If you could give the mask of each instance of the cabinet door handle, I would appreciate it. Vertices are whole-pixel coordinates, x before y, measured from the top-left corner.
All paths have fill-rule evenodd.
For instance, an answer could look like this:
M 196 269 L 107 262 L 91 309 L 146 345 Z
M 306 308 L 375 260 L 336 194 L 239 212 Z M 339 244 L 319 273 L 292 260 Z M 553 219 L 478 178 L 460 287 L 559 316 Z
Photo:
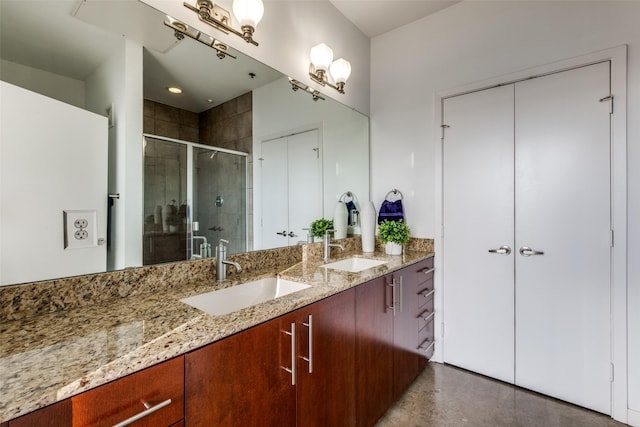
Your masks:
M 308 357 L 302 357 L 302 359 L 308 362 L 308 373 L 313 373 L 313 330 L 312 315 L 308 315 L 308 323 L 304 323 L 302 324 L 308 328 Z
M 393 278 L 391 284 L 387 284 L 387 286 L 392 288 L 392 299 L 391 306 L 387 305 L 386 308 L 391 310 L 393 311 L 393 315 L 395 318 L 396 312 L 396 285 L 395 278 Z
M 399 310 L 401 314 L 403 311 L 403 276 L 401 275 L 399 279 L 399 295 L 398 299 L 399 305 Z
M 430 274 L 430 273 L 434 272 L 435 268 L 433 267 L 431 268 L 429 268 L 421 270 L 421 274 L 422 273 L 426 275 Z
M 291 324 L 291 331 L 282 331 L 286 334 L 291 336 L 291 369 L 283 366 L 282 369 L 283 369 L 291 374 L 291 385 L 296 386 L 296 333 L 295 322 Z
M 144 403 L 144 405 L 147 409 L 121 422 L 114 425 L 113 427 L 123 427 L 131 424 L 162 408 L 171 404 L 172 400 L 168 399 L 158 404 L 150 407 L 148 403 Z

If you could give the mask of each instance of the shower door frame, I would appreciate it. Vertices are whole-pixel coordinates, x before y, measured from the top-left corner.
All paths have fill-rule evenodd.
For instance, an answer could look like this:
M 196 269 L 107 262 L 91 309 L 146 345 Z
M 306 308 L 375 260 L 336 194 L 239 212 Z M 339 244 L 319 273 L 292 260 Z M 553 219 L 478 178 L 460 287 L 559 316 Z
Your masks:
M 194 173 L 194 160 L 193 149 L 197 148 L 245 157 L 245 185 L 244 192 L 246 201 L 243 215 L 244 217 L 245 239 L 244 237 L 245 250 L 248 250 L 249 243 L 249 167 L 247 163 L 248 153 L 221 147 L 191 142 L 163 136 L 147 133 L 143 133 L 143 138 L 151 138 L 162 141 L 186 145 L 187 151 L 187 155 L 186 162 L 187 166 L 186 173 L 187 215 L 186 231 L 188 244 L 187 245 L 187 256 L 185 260 L 191 260 L 193 248 L 192 238 L 193 234 L 192 226 L 193 222 Z M 143 175 L 143 198 L 144 196 L 144 173 Z M 144 153 L 143 155 L 143 170 L 144 168 Z

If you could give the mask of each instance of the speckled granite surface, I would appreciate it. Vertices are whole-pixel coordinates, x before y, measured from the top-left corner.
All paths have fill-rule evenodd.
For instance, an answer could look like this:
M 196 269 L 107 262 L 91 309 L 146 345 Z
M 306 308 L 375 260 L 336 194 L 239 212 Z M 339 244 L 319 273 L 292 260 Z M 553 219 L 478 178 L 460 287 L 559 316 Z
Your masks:
M 403 256 L 387 256 L 379 251 L 365 256 L 387 260 L 386 264 L 357 273 L 343 272 L 322 268 L 320 258 L 316 256 L 317 244 L 280 250 L 260 251 L 229 257 L 243 265 L 243 274 L 230 274 L 228 281 L 222 284 L 215 283 L 212 259 L 87 276 L 58 281 L 43 282 L 0 289 L 3 314 L 0 328 L 0 423 L 184 353 L 374 278 L 419 261 L 431 255 L 433 248 L 430 240 L 418 241 L 414 239 Z M 181 298 L 276 274 L 288 279 L 311 284 L 308 289 L 222 316 L 213 316 L 180 302 Z M 358 238 L 345 240 L 346 251 L 333 250 L 332 260 L 358 254 Z M 9 300 L 12 310 L 4 306 Z M 97 277 L 115 275 L 111 278 Z

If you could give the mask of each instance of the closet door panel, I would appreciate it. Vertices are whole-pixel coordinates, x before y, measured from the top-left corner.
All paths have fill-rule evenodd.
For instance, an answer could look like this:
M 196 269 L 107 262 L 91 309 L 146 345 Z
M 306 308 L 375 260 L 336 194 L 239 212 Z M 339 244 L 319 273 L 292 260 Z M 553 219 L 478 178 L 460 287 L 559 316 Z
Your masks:
M 509 382 L 513 382 L 514 370 L 514 286 L 513 253 L 503 255 L 488 252 L 506 245 L 513 249 L 514 212 L 513 129 L 513 86 L 509 85 L 446 99 L 443 106 L 445 128 L 445 139 L 443 144 L 444 228 L 443 256 L 444 272 L 444 362 Z
M 516 249 L 516 384 L 605 413 L 610 413 L 609 367 L 610 357 L 610 158 L 609 103 L 598 102 L 609 94 L 609 63 L 602 63 L 517 83 L 515 90 Z M 523 246 L 545 254 L 525 256 L 518 253 Z

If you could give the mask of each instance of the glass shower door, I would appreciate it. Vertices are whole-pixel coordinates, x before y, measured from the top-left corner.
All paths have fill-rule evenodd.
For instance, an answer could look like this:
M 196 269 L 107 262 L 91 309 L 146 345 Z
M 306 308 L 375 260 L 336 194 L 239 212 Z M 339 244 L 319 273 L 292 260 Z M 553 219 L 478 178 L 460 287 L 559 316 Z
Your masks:
M 144 208 L 143 264 L 147 265 L 188 259 L 187 248 L 188 244 L 187 175 L 187 146 L 150 137 L 144 137 Z
M 247 177 L 246 156 L 236 154 L 200 146 L 193 146 L 193 224 L 194 254 L 197 255 L 205 238 L 207 243 L 211 245 L 211 256 L 215 256 L 215 247 L 220 239 L 229 240 L 227 254 L 243 252 L 247 251 Z

